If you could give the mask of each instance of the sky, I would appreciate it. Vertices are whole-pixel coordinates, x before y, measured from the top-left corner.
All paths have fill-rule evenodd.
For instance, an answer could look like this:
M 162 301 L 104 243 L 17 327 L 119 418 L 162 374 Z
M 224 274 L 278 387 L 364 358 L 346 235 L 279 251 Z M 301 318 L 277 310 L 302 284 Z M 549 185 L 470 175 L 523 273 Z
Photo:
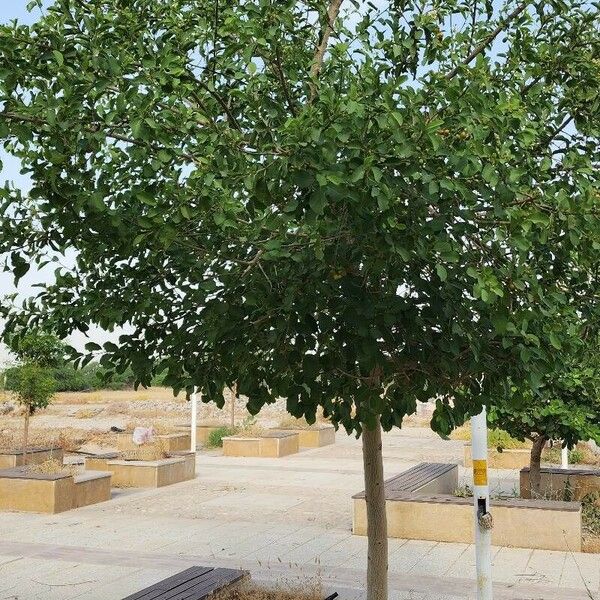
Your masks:
M 13 282 L 12 274 L 0 272 L 0 297 L 17 291 L 19 295 L 25 297 L 35 292 L 32 285 L 41 281 L 50 281 L 50 276 L 32 269 L 20 282 L 16 291 Z M 0 25 L 15 19 L 22 23 L 27 24 L 34 22 L 41 14 L 38 8 L 29 13 L 26 8 L 30 0 L 0 0 Z M 0 147 L 0 162 L 3 166 L 0 170 L 0 184 L 3 185 L 5 181 L 9 181 L 26 193 L 30 188 L 32 184 L 28 178 L 20 173 L 20 164 L 18 160 L 8 155 Z M 67 341 L 79 349 L 82 349 L 84 344 L 90 340 L 100 343 L 119 336 L 119 332 L 109 334 L 97 328 L 91 330 L 87 338 L 80 334 L 74 334 Z M 0 369 L 12 362 L 12 358 L 5 347 L 0 344 Z M 49 4 L 48 0 L 43 0 L 45 5 Z M 0 328 L 4 327 L 0 319 Z

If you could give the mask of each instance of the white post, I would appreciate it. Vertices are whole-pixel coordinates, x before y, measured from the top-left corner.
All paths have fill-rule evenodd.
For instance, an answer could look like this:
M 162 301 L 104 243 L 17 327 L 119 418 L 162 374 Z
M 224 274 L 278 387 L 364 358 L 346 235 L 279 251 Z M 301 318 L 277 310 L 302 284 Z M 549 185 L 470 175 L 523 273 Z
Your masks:
M 474 501 L 476 567 L 477 579 L 477 600 L 493 600 L 491 562 L 491 533 L 492 521 L 490 509 L 487 458 L 488 454 L 487 433 L 487 422 L 486 409 L 484 405 L 482 412 L 471 419 L 472 437 L 473 481 L 474 485 L 473 489 Z
M 194 390 L 191 396 L 191 452 L 196 453 L 197 422 L 197 388 L 194 386 Z
M 569 452 L 568 447 L 562 447 L 561 452 L 561 467 L 565 469 L 569 469 L 569 465 L 568 452 Z

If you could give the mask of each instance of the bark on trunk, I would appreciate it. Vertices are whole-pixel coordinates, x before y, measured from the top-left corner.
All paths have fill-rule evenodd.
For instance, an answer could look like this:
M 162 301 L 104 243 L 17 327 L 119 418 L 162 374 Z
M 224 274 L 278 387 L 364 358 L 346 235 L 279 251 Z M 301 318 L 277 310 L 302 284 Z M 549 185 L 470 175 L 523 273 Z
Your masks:
M 24 426 L 23 439 L 23 465 L 27 464 L 27 450 L 28 442 L 29 428 L 30 410 L 28 406 L 26 406 Z
M 532 498 L 539 498 L 541 495 L 541 456 L 547 440 L 544 436 L 538 436 L 533 442 L 530 457 L 530 494 Z
M 236 404 L 237 388 L 237 384 L 233 384 L 235 385 L 231 389 L 231 395 L 230 418 L 230 426 L 232 429 L 235 428 L 235 410 Z
M 381 426 L 378 419 L 376 428 L 372 430 L 363 429 L 362 437 L 367 519 L 368 553 L 367 582 L 367 600 L 388 600 L 388 547 L 383 470 Z

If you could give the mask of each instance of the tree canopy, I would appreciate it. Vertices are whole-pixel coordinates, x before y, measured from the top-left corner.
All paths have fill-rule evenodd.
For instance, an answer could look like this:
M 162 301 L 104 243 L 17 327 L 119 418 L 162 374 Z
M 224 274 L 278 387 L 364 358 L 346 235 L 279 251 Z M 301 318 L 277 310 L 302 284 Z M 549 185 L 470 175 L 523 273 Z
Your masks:
M 547 376 L 538 389 L 532 390 L 527 381 L 522 386 L 512 381 L 508 400 L 493 407 L 489 417 L 490 423 L 506 430 L 514 437 L 521 440 L 528 439 L 534 441 L 540 437 L 544 442 L 551 440 L 560 440 L 571 449 L 580 441 L 592 440 L 600 444 L 600 362 L 597 337 L 592 336 L 592 340 L 588 340 L 572 355 L 563 356 L 564 368 Z
M 56 281 L 19 308 L 6 308 L 7 331 L 45 321 L 62 336 L 91 326 L 131 328 L 116 344 L 88 344 L 86 360 L 103 350 L 102 364 L 119 372 L 130 367 L 144 386 L 160 371 L 173 389 L 200 387 L 204 400 L 223 404 L 223 388 L 236 382 L 252 413 L 283 396 L 292 414 L 313 419 L 319 404 L 334 421 L 357 433 L 380 417 L 385 429 L 399 424 L 421 399 L 439 398 L 432 426 L 442 434 L 489 399 L 498 399 L 508 378 L 529 381 L 534 390 L 577 340 L 581 319 L 586 323 L 597 304 L 600 88 L 598 5 L 587 2 L 483 2 L 389 0 L 377 3 L 296 1 L 131 0 L 56 0 L 37 24 L 0 27 L 0 138 L 34 182 L 28 197 L 7 185 L 1 199 L 0 251 L 17 280 L 33 265 L 47 265 L 66 252 L 76 252 L 73 268 L 56 263 Z

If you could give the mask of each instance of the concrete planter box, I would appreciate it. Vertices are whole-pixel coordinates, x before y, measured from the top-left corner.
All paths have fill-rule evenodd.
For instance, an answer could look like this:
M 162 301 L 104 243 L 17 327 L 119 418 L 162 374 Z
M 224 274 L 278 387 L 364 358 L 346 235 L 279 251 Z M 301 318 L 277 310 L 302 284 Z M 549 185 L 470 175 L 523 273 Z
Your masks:
M 530 451 L 527 449 L 506 449 L 500 452 L 494 449 L 488 449 L 488 467 L 496 469 L 521 469 L 529 465 L 530 461 Z M 464 466 L 468 468 L 472 468 L 472 455 L 471 444 L 465 444 L 464 451 Z
M 297 432 L 277 431 L 272 431 L 266 433 L 260 437 L 227 437 L 223 438 L 223 452 L 225 456 L 240 457 L 266 457 L 277 458 L 297 453 L 299 449 L 299 436 Z
M 491 510 L 493 516 L 492 543 L 498 546 L 580 552 L 582 547 L 581 534 L 581 505 L 577 502 L 561 502 L 512 499 L 493 502 Z M 388 535 L 393 538 L 412 539 L 472 544 L 474 536 L 473 499 L 456 497 L 448 495 L 434 495 L 405 493 L 385 502 L 388 525 Z M 366 504 L 364 498 L 354 496 L 353 502 L 353 534 L 366 536 Z
M 103 469 L 112 473 L 112 482 L 115 487 L 150 488 L 161 487 L 193 479 L 195 475 L 195 453 L 174 452 L 168 458 L 152 461 L 137 461 L 121 460 L 118 456 L 110 455 L 86 457 L 85 462 L 86 468 L 94 467 Z
M 47 447 L 43 448 L 32 448 L 27 451 L 27 465 L 39 464 L 54 458 L 62 464 L 64 456 L 64 452 L 62 448 L 58 447 Z M 24 456 L 22 450 L 7 451 L 9 450 L 0 450 L 0 469 L 10 469 L 24 465 Z
M 189 433 L 177 432 L 179 433 L 165 434 L 155 436 L 155 439 L 160 441 L 163 445 L 165 452 L 172 452 L 189 451 L 191 446 L 191 437 Z M 137 446 L 133 441 L 131 433 L 120 433 L 117 437 L 117 448 L 121 451 L 125 451 L 137 448 Z
M 198 445 L 205 445 L 211 432 L 224 427 L 230 427 L 226 424 L 216 424 L 197 424 L 196 429 L 196 440 Z M 176 427 L 179 432 L 187 432 L 189 436 L 191 429 L 191 424 L 181 424 Z M 191 440 L 189 445 L 188 443 L 188 449 L 190 448 Z
M 299 446 L 307 448 L 317 448 L 336 443 L 335 442 L 335 428 L 331 425 L 323 425 L 308 429 L 281 429 L 275 428 L 276 431 L 290 432 L 297 433 L 299 437 Z
M 600 492 L 600 470 L 568 469 L 550 467 L 541 469 L 541 489 L 544 496 L 560 500 L 568 499 L 572 500 L 579 501 L 590 493 L 596 492 Z M 520 470 L 520 496 L 523 498 L 530 498 L 529 487 L 530 471 L 529 467 Z
M 109 500 L 111 496 L 111 474 L 107 472 L 89 471 L 74 476 L 65 474 L 43 474 L 29 473 L 23 466 L 0 471 L 0 510 L 48 513 L 53 514 Z

